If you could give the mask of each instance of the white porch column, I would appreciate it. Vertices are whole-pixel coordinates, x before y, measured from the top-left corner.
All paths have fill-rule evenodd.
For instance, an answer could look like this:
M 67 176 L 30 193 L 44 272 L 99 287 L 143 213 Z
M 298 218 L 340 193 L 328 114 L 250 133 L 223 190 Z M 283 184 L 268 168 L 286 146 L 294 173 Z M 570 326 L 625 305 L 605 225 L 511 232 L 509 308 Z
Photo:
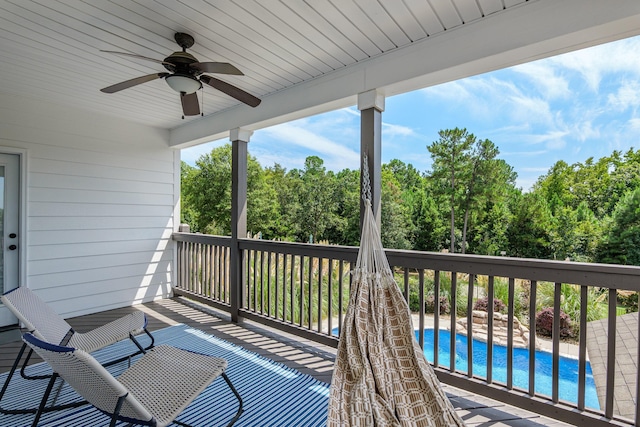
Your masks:
M 385 98 L 383 93 L 376 89 L 358 94 L 358 108 L 361 112 L 361 171 L 365 155 L 367 156 L 369 175 L 371 190 L 371 200 L 374 216 L 379 229 L 380 225 L 381 185 L 381 114 L 384 109 Z M 364 215 L 364 203 L 361 197 L 360 204 L 360 226 L 362 226 Z M 360 186 L 362 195 L 363 180 L 361 172 Z
M 238 247 L 238 239 L 246 237 L 247 229 L 247 166 L 248 144 L 253 131 L 241 128 L 237 128 L 230 131 L 230 140 L 232 144 L 232 159 L 231 220 L 230 274 L 230 294 L 231 318 L 233 322 L 238 322 L 239 310 L 241 306 L 243 285 L 242 280 L 242 254 Z

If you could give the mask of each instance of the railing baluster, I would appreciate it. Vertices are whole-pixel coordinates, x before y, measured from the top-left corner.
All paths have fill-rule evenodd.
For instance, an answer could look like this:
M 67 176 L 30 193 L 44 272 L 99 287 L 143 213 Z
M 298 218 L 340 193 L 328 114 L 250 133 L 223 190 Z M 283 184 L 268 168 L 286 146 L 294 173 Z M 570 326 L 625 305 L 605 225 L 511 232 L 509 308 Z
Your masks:
M 451 293 L 450 297 L 451 305 L 450 332 L 450 355 L 449 368 L 451 372 L 454 372 L 456 367 L 455 363 L 456 361 L 456 325 L 457 303 L 457 272 L 451 272 Z
M 434 366 L 438 367 L 439 361 L 439 332 L 440 310 L 440 271 L 436 270 L 434 272 L 434 345 Z
M 488 281 L 487 310 L 488 308 L 487 329 L 487 339 L 486 376 L 486 380 L 488 384 L 492 383 L 493 352 L 493 339 L 494 317 L 494 276 L 489 276 Z M 507 322 L 512 323 L 512 319 L 509 318 Z
M 332 336 L 332 330 L 333 324 L 332 326 L 333 310 L 333 282 L 332 278 L 334 270 L 334 260 L 329 257 L 328 264 L 328 293 L 327 297 L 328 301 L 327 304 L 327 308 L 328 318 L 327 316 L 328 324 L 328 334 Z
M 280 318 L 279 317 L 279 283 L 279 263 L 280 265 L 281 254 L 275 251 L 274 255 L 275 255 L 274 278 L 275 281 L 274 286 L 274 310 L 273 314 L 276 319 Z
M 265 296 L 264 287 L 265 281 L 264 264 L 265 260 L 264 257 L 265 251 L 260 251 L 260 306 L 260 312 L 262 315 L 265 311 L 264 306 L 264 294 Z
M 267 316 L 271 316 L 271 269 L 273 253 L 270 251 L 266 253 L 268 253 L 267 264 L 267 306 L 266 308 Z
M 323 262 L 324 258 L 319 257 L 318 260 L 318 301 L 317 308 L 318 306 L 317 319 L 318 324 L 317 327 L 317 331 L 322 333 L 322 315 L 323 301 L 322 297 L 323 293 L 322 294 L 323 282 Z
M 312 314 L 313 310 L 312 297 L 312 284 L 314 257 L 309 257 L 308 277 L 307 294 L 308 301 L 307 316 L 307 325 L 308 329 L 312 329 Z
M 212 298 L 214 299 L 221 300 L 220 289 L 220 282 L 218 273 L 219 257 L 219 246 L 215 245 L 211 245 L 212 259 L 211 273 L 212 279 Z
M 291 255 L 290 278 L 290 315 L 292 325 L 295 321 L 294 301 L 295 277 L 295 255 Z
M 615 350 L 616 336 L 616 319 L 617 297 L 616 289 L 609 289 L 608 296 L 608 325 L 607 334 L 607 374 L 606 385 L 605 408 L 605 417 L 612 418 L 613 414 L 614 406 L 615 369 L 615 360 L 616 354 Z
M 507 380 L 506 384 L 507 388 L 511 390 L 513 386 L 513 322 L 515 306 L 515 278 L 510 277 L 508 281 L 508 318 L 511 320 L 508 324 L 507 349 Z M 533 338 L 530 331 L 530 340 Z
M 230 279 L 230 266 L 231 248 L 227 247 L 223 252 L 223 261 L 222 268 L 223 280 L 224 288 L 223 286 L 224 294 L 224 302 L 230 303 L 231 286 Z M 243 263 L 247 263 L 247 251 L 243 251 Z M 244 290 L 242 293 L 243 295 L 241 302 L 247 297 L 248 297 L 248 293 Z
M 282 320 L 285 321 L 287 320 L 287 300 L 286 296 L 287 292 L 287 264 L 288 256 L 285 252 L 283 255 L 283 267 L 282 271 L 283 277 L 283 284 L 282 282 L 283 289 L 282 306 L 283 316 Z
M 467 375 L 470 379 L 473 375 L 473 305 L 473 292 L 475 277 L 473 274 L 469 274 L 468 284 L 467 307 Z
M 303 326 L 304 322 L 304 267 L 305 261 L 304 263 L 305 257 L 300 255 L 299 285 L 299 326 Z
M 344 293 L 343 295 L 344 282 L 343 278 L 344 268 L 344 261 L 340 259 L 339 263 L 338 282 L 339 289 L 338 287 L 338 332 L 342 331 L 342 325 L 344 310 L 343 303 Z
M 409 269 L 405 267 L 403 270 L 403 284 L 404 286 L 403 291 L 404 297 L 407 302 L 409 301 Z
M 215 245 L 213 248 L 213 269 L 214 291 L 215 298 L 221 301 L 223 300 L 222 293 L 222 284 L 220 270 L 222 253 L 221 255 L 222 247 Z
M 529 314 L 530 331 L 529 352 L 529 377 L 528 392 L 531 397 L 535 394 L 535 352 L 536 348 L 535 343 L 535 322 L 537 290 L 537 282 L 534 280 L 531 281 Z
M 559 400 L 559 356 L 560 334 L 560 319 L 561 311 L 560 307 L 562 291 L 562 284 L 556 282 L 554 292 L 554 312 L 552 329 L 552 401 L 557 404 Z
M 424 346 L 425 314 L 425 309 L 424 280 L 424 269 L 418 269 L 419 277 L 419 331 L 419 342 L 420 348 L 424 350 Z
M 578 398 L 577 405 L 579 410 L 585 410 L 586 373 L 587 333 L 587 306 L 588 286 L 580 286 L 580 327 L 579 350 L 578 388 Z

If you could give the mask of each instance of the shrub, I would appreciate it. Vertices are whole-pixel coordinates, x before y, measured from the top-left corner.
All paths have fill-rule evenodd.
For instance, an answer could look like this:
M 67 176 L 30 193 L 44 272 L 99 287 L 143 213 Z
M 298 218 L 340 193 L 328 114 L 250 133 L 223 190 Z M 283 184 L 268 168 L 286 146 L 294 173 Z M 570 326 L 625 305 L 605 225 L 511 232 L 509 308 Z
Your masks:
M 553 328 L 554 312 L 553 308 L 549 307 L 542 310 L 537 313 L 535 322 L 536 328 L 536 332 L 541 335 L 551 337 L 553 332 Z M 573 330 L 569 316 L 561 310 L 560 313 L 560 338 L 567 338 L 573 336 Z
M 443 315 L 450 313 L 450 309 L 449 300 L 446 296 L 440 296 L 439 301 L 440 299 L 439 314 Z M 425 301 L 425 313 L 435 313 L 435 295 L 428 295 Z
M 476 310 L 488 312 L 488 297 L 484 297 L 479 299 L 474 303 L 473 310 Z M 494 313 L 504 313 L 506 310 L 506 306 L 504 302 L 497 298 L 493 298 L 493 307 Z
M 618 290 L 617 295 L 617 300 L 618 304 L 619 304 L 625 308 L 626 313 L 637 312 L 638 310 L 638 293 L 632 291 Z

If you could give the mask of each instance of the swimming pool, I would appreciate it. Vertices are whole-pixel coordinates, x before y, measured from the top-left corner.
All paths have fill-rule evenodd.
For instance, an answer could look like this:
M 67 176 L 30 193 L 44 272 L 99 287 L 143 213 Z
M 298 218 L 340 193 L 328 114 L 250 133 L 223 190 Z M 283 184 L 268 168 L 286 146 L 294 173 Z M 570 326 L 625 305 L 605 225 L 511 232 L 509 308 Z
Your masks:
M 578 395 L 578 360 L 566 357 L 560 356 L 559 361 L 559 382 L 558 386 L 559 398 L 568 402 L 577 403 Z M 538 350 L 535 353 L 535 392 L 551 397 L 552 387 L 552 353 Z M 529 349 L 515 348 L 513 352 L 513 386 L 528 390 L 529 384 Z M 493 349 L 492 377 L 494 381 L 506 383 L 507 375 L 507 347 L 494 344 Z M 487 343 L 474 339 L 472 344 L 473 350 L 473 374 L 486 379 L 487 355 Z M 589 361 L 586 366 L 585 393 L 585 405 L 595 409 L 600 409 L 596 389 Z M 456 350 L 456 370 L 466 373 L 468 368 L 467 355 L 467 336 L 457 334 L 455 346 Z M 446 330 L 439 330 L 439 349 L 438 353 L 439 365 L 448 367 L 450 359 L 450 332 Z M 434 362 L 434 329 L 425 329 L 424 334 L 424 353 L 428 361 Z M 420 331 L 416 331 L 417 339 Z
M 566 357 L 560 356 L 559 361 L 559 367 L 560 377 L 558 383 L 558 391 L 560 399 L 577 405 L 578 395 L 578 360 Z M 552 390 L 552 353 L 538 350 L 535 353 L 535 392 L 543 395 L 551 396 Z M 515 348 L 513 352 L 513 386 L 521 389 L 528 390 L 529 380 L 529 349 Z M 492 380 L 506 384 L 507 374 L 507 347 L 494 344 L 493 349 Z M 487 343 L 473 339 L 473 372 L 475 376 L 486 378 L 487 356 Z M 589 361 L 586 365 L 585 388 L 585 405 L 591 408 L 600 409 L 596 388 Z M 448 369 L 450 358 L 450 332 L 446 330 L 439 330 L 438 364 Z M 456 369 L 461 372 L 466 373 L 468 368 L 467 355 L 467 336 L 456 334 Z M 434 329 L 424 329 L 424 354 L 428 361 L 434 363 Z M 338 328 L 333 328 L 333 335 L 338 335 Z M 419 339 L 419 331 L 416 331 L 416 339 Z

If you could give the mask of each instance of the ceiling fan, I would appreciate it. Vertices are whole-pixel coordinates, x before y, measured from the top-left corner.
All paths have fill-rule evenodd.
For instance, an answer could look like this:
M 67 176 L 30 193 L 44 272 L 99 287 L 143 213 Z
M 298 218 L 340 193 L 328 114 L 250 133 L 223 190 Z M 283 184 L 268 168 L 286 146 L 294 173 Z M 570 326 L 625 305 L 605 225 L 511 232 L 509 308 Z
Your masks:
M 139 77 L 118 83 L 101 89 L 104 93 L 114 93 L 134 86 L 161 78 L 165 80 L 170 87 L 180 94 L 183 111 L 185 116 L 200 115 L 200 109 L 196 91 L 202 88 L 202 82 L 252 107 L 258 106 L 261 100 L 235 86 L 205 74 L 210 73 L 236 75 L 245 75 L 238 69 L 229 63 L 213 62 L 200 62 L 192 55 L 185 51 L 194 44 L 194 38 L 189 34 L 177 32 L 174 36 L 175 40 L 182 50 L 173 53 L 163 60 L 159 60 L 129 53 L 110 51 L 101 51 L 108 53 L 138 58 L 162 64 L 170 72 L 160 72 Z

